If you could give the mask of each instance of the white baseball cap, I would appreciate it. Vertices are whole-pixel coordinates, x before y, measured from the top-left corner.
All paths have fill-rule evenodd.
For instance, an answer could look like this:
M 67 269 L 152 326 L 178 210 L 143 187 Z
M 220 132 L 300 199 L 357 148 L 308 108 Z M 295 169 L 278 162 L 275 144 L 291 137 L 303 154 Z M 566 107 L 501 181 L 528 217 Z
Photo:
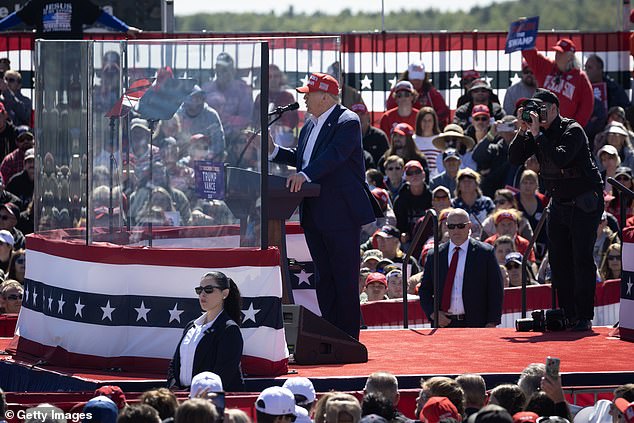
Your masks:
M 1 242 L 14 246 L 15 242 L 13 235 L 8 231 L 6 230 L 0 230 L 0 242 Z
M 296 411 L 296 407 L 293 393 L 287 388 L 277 386 L 273 386 L 262 391 L 255 402 L 255 406 L 256 410 L 269 415 L 278 416 L 287 415 L 291 414 L 295 415 Z
M 293 377 L 287 379 L 283 385 L 283 387 L 288 389 L 295 395 L 300 395 L 306 398 L 305 402 L 300 405 L 303 405 L 314 402 L 316 398 L 316 395 L 314 387 L 312 383 L 308 378 L 302 377 Z
M 224 392 L 224 391 L 221 379 L 217 374 L 207 371 L 206 372 L 202 372 L 194 376 L 192 379 L 190 390 L 190 398 L 196 397 L 198 395 L 204 390 L 207 389 L 207 392 L 217 393 Z

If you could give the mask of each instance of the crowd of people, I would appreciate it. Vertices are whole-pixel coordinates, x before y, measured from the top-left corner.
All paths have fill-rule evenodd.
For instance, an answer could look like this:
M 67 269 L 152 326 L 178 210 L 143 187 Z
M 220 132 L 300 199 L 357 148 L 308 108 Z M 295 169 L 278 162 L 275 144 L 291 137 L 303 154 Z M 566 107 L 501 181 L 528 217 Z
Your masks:
M 93 399 L 75 404 L 71 409 L 62 410 L 53 404 L 41 404 L 24 411 L 32 417 L 25 419 L 27 423 L 64 423 L 68 420 L 59 416 L 73 416 L 69 421 L 112 423 L 201 423 L 206 422 L 248 423 L 255 421 L 262 423 L 285 422 L 310 423 L 416 423 L 457 423 L 465 420 L 474 423 L 533 423 L 549 421 L 560 423 L 632 423 L 634 419 L 634 384 L 620 385 L 613 390 L 611 399 L 601 399 L 591 406 L 584 408 L 568 403 L 558 375 L 549 375 L 543 363 L 531 363 L 521 372 L 517 382 L 488 387 L 484 378 L 478 374 L 462 374 L 454 378 L 439 376 L 422 379 L 414 410 L 404 410 L 399 403 L 401 396 L 397 378 L 389 372 L 379 371 L 368 376 L 362 393 L 353 394 L 334 391 L 317 394 L 311 380 L 304 377 L 287 378 L 283 385 L 265 388 L 254 401 L 255 420 L 243 410 L 230 407 L 231 397 L 227 397 L 221 378 L 212 372 L 204 372 L 194 375 L 186 399 L 180 401 L 174 392 L 166 388 L 148 390 L 135 399 L 130 398 L 117 386 L 104 386 L 95 390 Z M 7 405 L 4 393 L 0 389 L 0 414 L 7 410 Z

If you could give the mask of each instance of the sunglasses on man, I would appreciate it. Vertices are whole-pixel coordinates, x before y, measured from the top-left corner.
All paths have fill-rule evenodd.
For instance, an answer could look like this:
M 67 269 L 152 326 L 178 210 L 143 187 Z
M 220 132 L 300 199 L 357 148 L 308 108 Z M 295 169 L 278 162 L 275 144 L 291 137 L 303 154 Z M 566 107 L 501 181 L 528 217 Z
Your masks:
M 447 228 L 451 230 L 456 229 L 464 229 L 468 224 L 469 223 L 465 223 L 449 224 L 448 222 L 447 227 Z

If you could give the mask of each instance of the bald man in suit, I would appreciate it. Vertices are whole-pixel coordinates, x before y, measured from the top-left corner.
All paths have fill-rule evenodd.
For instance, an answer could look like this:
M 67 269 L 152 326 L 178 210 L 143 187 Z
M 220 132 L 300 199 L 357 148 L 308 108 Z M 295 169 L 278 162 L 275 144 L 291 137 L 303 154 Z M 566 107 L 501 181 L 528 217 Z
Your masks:
M 438 246 L 439 262 L 439 280 L 440 308 L 438 320 L 438 327 L 494 327 L 501 323 L 503 292 L 503 282 L 498 264 L 491 246 L 476 240 L 470 237 L 471 222 L 466 211 L 461 209 L 455 209 L 446 217 L 450 240 Z M 427 258 L 419 292 L 421 306 L 430 320 L 434 319 L 433 256 L 436 252 L 431 250 Z

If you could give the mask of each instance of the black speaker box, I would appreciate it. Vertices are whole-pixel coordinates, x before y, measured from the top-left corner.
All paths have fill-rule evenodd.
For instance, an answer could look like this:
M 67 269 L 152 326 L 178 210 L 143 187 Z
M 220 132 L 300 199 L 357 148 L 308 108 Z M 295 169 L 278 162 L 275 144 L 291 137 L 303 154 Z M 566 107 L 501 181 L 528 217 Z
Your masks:
M 368 361 L 368 354 L 365 346 L 329 322 L 302 306 L 296 305 L 283 305 L 283 317 L 286 340 L 289 351 L 294 357 L 295 364 L 330 364 L 363 363 Z

